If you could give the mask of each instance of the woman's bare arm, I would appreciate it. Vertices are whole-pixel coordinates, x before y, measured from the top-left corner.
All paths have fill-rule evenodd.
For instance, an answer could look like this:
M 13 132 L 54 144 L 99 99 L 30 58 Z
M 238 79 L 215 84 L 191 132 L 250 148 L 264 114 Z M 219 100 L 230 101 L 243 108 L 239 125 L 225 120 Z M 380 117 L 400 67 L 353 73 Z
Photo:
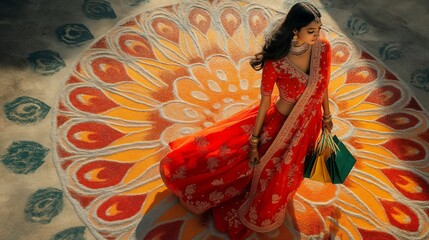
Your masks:
M 324 115 L 329 115 L 331 114 L 329 106 L 329 102 L 328 91 L 326 88 L 324 95 L 323 103 L 322 104 Z
M 330 133 L 333 127 L 332 118 L 331 113 L 329 108 L 329 104 L 328 89 L 325 90 L 324 98 L 322 103 L 323 113 L 323 128 L 327 128 L 327 129 Z
M 271 104 L 271 96 L 262 95 L 261 98 L 260 104 L 253 131 L 253 136 L 259 136 L 261 129 L 265 119 L 266 114 Z
M 267 96 L 263 95 L 262 94 L 260 104 L 253 131 L 251 138 L 249 139 L 251 147 L 250 146 L 249 157 L 249 165 L 252 167 L 259 163 L 260 159 L 259 153 L 258 151 L 259 135 L 265 119 L 266 114 L 271 104 L 271 96 Z

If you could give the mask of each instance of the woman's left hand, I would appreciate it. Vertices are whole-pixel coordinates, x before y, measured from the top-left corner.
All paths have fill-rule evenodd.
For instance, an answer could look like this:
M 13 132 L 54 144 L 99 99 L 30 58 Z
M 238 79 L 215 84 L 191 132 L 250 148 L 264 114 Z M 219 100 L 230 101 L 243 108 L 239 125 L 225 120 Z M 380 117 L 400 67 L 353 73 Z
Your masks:
M 326 128 L 330 134 L 333 128 L 333 124 L 332 120 L 329 121 L 323 121 L 322 124 L 323 128 Z

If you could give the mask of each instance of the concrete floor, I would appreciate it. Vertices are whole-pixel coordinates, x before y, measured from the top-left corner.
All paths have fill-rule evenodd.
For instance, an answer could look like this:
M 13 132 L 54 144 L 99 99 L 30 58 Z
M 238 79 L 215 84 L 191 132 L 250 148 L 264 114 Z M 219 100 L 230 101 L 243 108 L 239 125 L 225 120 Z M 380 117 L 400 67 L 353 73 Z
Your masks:
M 51 112 L 45 119 L 35 123 L 18 123 L 8 119 L 4 109 L 6 104 L 21 96 L 28 96 L 39 100 L 52 107 L 64 79 L 70 71 L 79 55 L 86 50 L 91 40 L 75 45 L 68 45 L 58 39 L 55 31 L 58 26 L 68 23 L 81 23 L 90 29 L 95 40 L 104 34 L 121 20 L 145 10 L 180 2 L 171 0 L 109 0 L 116 17 L 111 14 L 100 17 L 82 10 L 84 1 L 48 0 L 1 0 L 0 5 L 0 102 L 3 112 L 0 117 L 0 155 L 5 155 L 9 146 L 15 141 L 35 141 L 49 150 L 51 146 L 50 134 L 51 130 Z M 426 25 L 429 21 L 429 2 L 425 0 L 413 0 L 409 1 L 389 0 L 372 1 L 366 0 L 322 0 L 313 2 L 321 7 L 324 24 L 343 33 L 378 59 L 402 81 L 407 84 L 420 104 L 429 111 L 429 29 Z M 0 227 L 0 239 L 47 239 L 66 228 L 85 226 L 76 215 L 70 203 L 65 199 L 61 214 L 49 223 L 35 223 L 25 219 L 24 209 L 30 195 L 39 189 L 51 187 L 57 189 L 62 189 L 52 162 L 52 154 L 48 151 L 43 163 L 37 171 L 25 173 L 15 173 L 6 168 L 4 164 L 0 165 Z M 65 65 L 49 72 L 36 70 L 32 66 L 31 53 L 47 49 L 58 52 Z M 256 2 L 285 12 L 293 1 L 249 1 Z M 86 239 L 94 239 L 87 230 L 84 235 Z

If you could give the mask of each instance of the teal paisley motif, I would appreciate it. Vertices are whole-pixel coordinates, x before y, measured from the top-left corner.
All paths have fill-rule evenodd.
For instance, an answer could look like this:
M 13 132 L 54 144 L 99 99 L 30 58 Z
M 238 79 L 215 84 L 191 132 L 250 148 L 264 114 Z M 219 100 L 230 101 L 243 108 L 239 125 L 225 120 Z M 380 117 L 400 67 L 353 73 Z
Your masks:
M 58 40 L 62 41 L 68 45 L 77 46 L 81 45 L 94 38 L 90 31 L 89 30 L 85 25 L 77 23 L 73 23 L 75 24 L 66 24 L 61 26 L 56 29 L 56 33 Z
M 383 60 L 397 60 L 402 58 L 403 56 L 402 47 L 400 43 L 394 42 L 391 42 L 383 44 L 383 46 L 379 48 L 379 52 L 380 56 Z
M 26 96 L 22 96 L 17 98 L 11 102 L 5 104 L 3 107 L 4 112 L 7 118 L 12 121 L 17 123 L 24 124 L 39 122 L 45 118 L 50 110 L 49 106 L 37 99 Z
M 358 17 L 354 17 L 350 19 L 349 18 L 347 25 L 352 35 L 357 36 L 363 35 L 369 31 L 369 27 L 368 23 L 364 20 Z
M 334 7 L 335 5 L 335 0 L 321 0 L 321 4 L 325 7 Z
M 415 87 L 423 90 L 427 92 L 429 92 L 429 68 L 425 68 L 427 69 L 418 69 L 414 71 L 411 75 L 411 84 Z
M 85 240 L 84 233 L 86 229 L 86 227 L 82 226 L 78 227 L 74 227 L 66 229 L 60 232 L 59 232 L 52 237 L 51 240 Z
M 283 8 L 288 10 L 295 4 L 302 1 L 298 0 L 285 0 L 283 3 Z
M 28 62 L 32 65 L 33 70 L 45 76 L 52 75 L 60 70 L 60 69 L 65 67 L 66 65 L 62 58 L 60 57 L 59 53 L 54 51 L 48 50 L 41 50 L 29 54 L 27 58 Z
M 97 20 L 106 18 L 115 19 L 116 15 L 110 3 L 106 1 L 102 0 L 85 0 L 84 5 L 83 3 L 82 10 L 83 12 L 88 18 Z
M 124 2 L 128 5 L 133 6 L 139 5 L 141 3 L 145 3 L 150 1 L 148 0 L 127 0 Z
M 63 194 L 61 190 L 54 188 L 47 188 L 38 190 L 30 196 L 25 207 L 24 213 L 25 215 L 25 220 L 29 222 L 37 223 L 46 224 L 50 223 L 52 219 L 60 213 L 63 208 Z
M 44 162 L 44 159 L 50 150 L 48 149 L 38 143 L 29 141 L 21 141 L 19 142 L 14 142 L 8 147 L 7 152 L 8 153 L 1 157 L 1 161 L 7 169 L 14 173 L 19 174 L 27 174 L 35 172 Z

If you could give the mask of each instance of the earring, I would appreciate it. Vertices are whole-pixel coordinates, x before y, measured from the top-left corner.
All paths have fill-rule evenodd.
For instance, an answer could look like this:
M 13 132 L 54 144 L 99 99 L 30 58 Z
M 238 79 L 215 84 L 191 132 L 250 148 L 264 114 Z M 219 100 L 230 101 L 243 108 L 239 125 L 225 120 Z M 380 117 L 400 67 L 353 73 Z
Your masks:
M 292 45 L 292 46 L 296 46 L 298 43 L 297 37 L 298 38 L 296 34 L 293 36 Z
M 297 56 L 303 55 L 308 50 L 310 46 L 309 44 L 304 42 L 301 46 L 298 46 L 298 38 L 296 34 L 296 32 L 291 42 L 291 46 L 289 50 L 289 54 Z

